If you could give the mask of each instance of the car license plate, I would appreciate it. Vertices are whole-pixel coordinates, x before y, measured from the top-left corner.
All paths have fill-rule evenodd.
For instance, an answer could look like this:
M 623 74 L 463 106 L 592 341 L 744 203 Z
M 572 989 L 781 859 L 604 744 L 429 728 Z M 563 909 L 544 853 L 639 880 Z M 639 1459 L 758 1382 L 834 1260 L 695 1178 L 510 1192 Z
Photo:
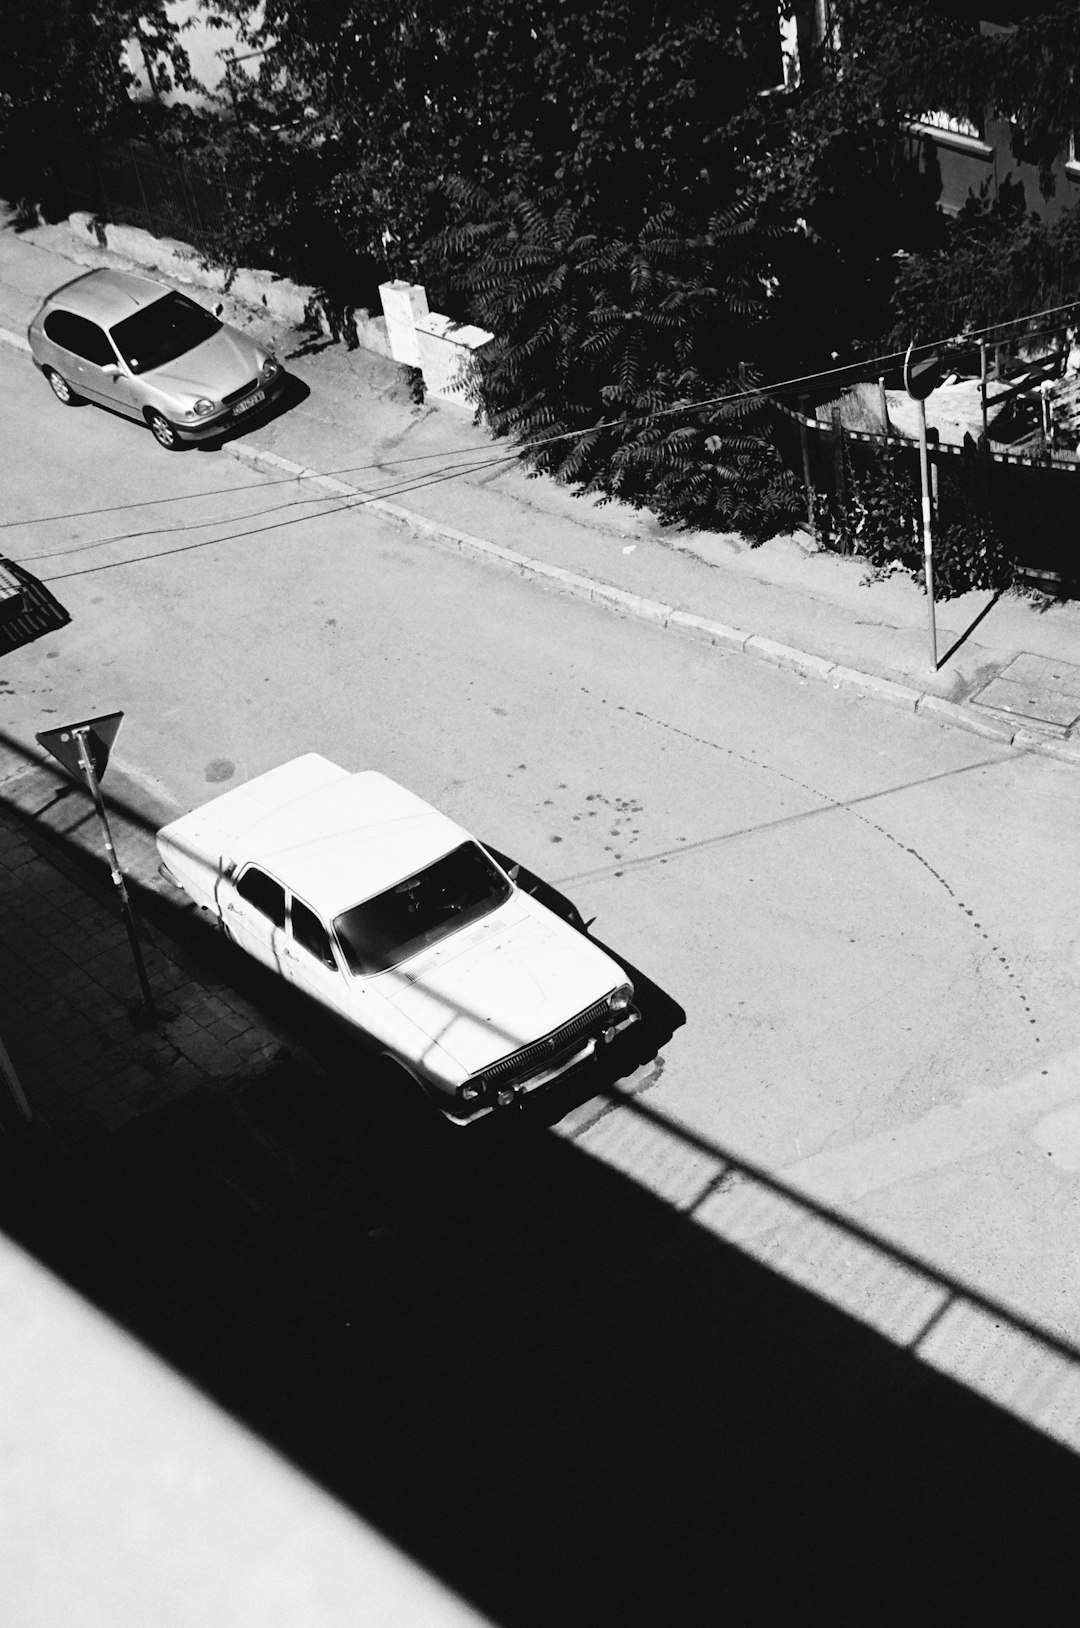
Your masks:
M 265 399 L 265 392 L 260 389 L 244 400 L 233 407 L 233 415 L 237 416 L 247 411 L 252 407 Z

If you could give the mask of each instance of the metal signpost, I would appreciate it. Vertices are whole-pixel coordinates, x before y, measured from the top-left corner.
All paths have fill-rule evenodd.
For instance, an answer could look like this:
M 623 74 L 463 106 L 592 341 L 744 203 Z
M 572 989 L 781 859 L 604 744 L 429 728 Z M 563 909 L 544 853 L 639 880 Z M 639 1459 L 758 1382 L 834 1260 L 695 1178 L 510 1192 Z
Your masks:
M 24 1090 L 7 1051 L 0 1040 L 0 1077 L 3 1081 L 6 1092 L 6 1101 L 14 1111 L 17 1123 L 28 1124 L 32 1118 L 32 1112 Z M 6 1128 L 4 1123 L 6 1116 L 5 1111 L 0 1111 L 0 1129 Z
M 925 401 L 941 381 L 941 361 L 937 355 L 929 355 L 916 362 L 912 361 L 914 343 L 908 349 L 904 363 L 904 384 L 909 397 L 918 403 L 918 412 L 924 569 L 928 608 L 931 660 L 934 671 L 938 668 L 933 566 L 932 512 Z
M 148 1022 L 156 1023 L 157 1015 L 144 963 L 134 917 L 112 839 L 100 785 L 123 715 L 117 712 L 57 729 L 38 733 L 35 739 L 77 780 L 84 779 L 92 797 L 99 820 L 112 879 L 119 895 L 121 914 L 130 944 Z

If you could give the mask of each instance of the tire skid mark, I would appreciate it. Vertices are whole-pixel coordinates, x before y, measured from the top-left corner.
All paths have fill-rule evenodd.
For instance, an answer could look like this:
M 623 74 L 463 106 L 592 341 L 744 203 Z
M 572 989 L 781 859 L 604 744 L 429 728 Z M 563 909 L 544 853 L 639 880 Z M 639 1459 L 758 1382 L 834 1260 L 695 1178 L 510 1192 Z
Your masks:
M 701 746 L 774 776 L 818 799 L 833 809 L 845 813 L 882 837 L 899 851 L 919 864 L 944 891 L 972 929 L 977 930 L 1012 986 L 1030 1026 L 1037 1028 L 1037 1021 L 1026 993 L 1006 955 L 948 881 L 915 847 L 906 844 L 879 822 L 857 809 L 793 775 L 758 758 L 651 715 L 641 709 L 607 701 L 605 697 L 596 697 L 583 685 L 582 692 L 603 705 L 613 705 L 616 711 L 677 736 L 692 744 Z M 1033 1037 L 1036 1044 L 1041 1044 L 1041 1037 L 1037 1032 Z

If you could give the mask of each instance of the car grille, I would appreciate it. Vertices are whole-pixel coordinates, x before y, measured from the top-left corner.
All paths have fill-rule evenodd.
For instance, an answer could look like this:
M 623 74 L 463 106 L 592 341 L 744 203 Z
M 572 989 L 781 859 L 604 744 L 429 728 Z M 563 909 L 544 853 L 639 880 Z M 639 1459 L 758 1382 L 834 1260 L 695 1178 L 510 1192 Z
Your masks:
M 258 379 L 253 379 L 238 390 L 228 393 L 221 398 L 222 406 L 230 406 L 242 399 L 257 387 Z
M 508 1078 L 517 1078 L 542 1068 L 546 1063 L 555 1060 L 577 1040 L 604 1026 L 611 1016 L 608 1000 L 603 999 L 548 1035 L 503 1058 L 483 1071 L 484 1079 L 492 1085 L 497 1085 Z

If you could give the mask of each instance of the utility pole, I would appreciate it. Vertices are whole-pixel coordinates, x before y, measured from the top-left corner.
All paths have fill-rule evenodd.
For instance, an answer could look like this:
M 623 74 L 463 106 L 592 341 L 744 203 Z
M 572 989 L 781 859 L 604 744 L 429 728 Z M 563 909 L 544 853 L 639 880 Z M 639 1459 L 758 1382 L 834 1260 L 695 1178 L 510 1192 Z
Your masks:
M 904 382 L 907 393 L 918 405 L 919 447 L 924 575 L 927 598 L 931 662 L 934 672 L 938 667 L 935 600 L 934 596 L 932 507 L 925 400 L 941 381 L 941 359 L 935 354 L 913 361 L 914 342 L 909 346 L 904 363 Z
M 925 400 L 919 397 L 918 402 L 919 449 L 921 488 L 922 533 L 924 565 L 924 578 L 927 597 L 931 663 L 935 673 L 938 667 L 935 600 L 934 596 L 932 514 Z

